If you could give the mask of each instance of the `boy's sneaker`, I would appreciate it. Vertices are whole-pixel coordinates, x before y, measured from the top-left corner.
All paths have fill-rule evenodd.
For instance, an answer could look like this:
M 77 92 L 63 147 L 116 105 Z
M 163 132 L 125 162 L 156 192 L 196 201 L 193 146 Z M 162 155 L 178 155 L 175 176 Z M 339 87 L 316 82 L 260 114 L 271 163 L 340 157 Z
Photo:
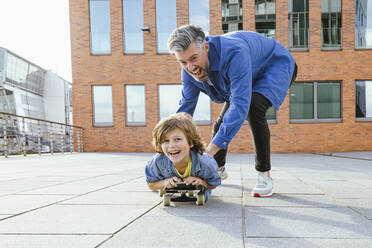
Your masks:
M 251 193 L 251 196 L 256 197 L 267 197 L 272 196 L 273 192 L 273 179 L 268 177 L 268 172 L 260 172 L 259 171 L 256 185 L 254 188 Z
M 221 180 L 224 180 L 228 178 L 228 175 L 225 169 L 225 166 L 221 166 L 223 167 L 219 167 L 218 170 L 218 171 L 219 176 L 220 174 Z

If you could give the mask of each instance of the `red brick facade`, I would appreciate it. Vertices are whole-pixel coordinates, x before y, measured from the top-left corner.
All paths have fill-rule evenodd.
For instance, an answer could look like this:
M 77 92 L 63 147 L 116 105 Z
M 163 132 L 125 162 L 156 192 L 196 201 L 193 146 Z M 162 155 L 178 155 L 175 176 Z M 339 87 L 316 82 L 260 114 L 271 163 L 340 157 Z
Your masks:
M 111 55 L 90 55 L 89 12 L 89 0 L 72 0 L 70 4 L 71 37 L 72 57 L 74 125 L 85 127 L 84 140 L 84 150 L 91 152 L 154 152 L 151 143 L 151 130 L 158 121 L 158 83 L 180 83 L 180 67 L 172 55 L 158 55 L 156 49 L 155 0 L 144 0 L 144 26 L 149 26 L 152 32 L 144 32 L 144 43 L 145 51 L 143 55 L 124 55 L 123 50 L 123 33 L 122 0 L 110 0 L 111 22 Z M 270 124 L 271 136 L 271 149 L 273 153 L 290 153 L 335 152 L 372 150 L 372 122 L 357 122 L 355 116 L 355 80 L 372 80 L 372 50 L 355 50 L 354 45 L 354 0 L 342 0 L 342 51 L 322 51 L 321 32 L 321 0 L 309 0 L 309 52 L 292 52 L 299 67 L 297 81 L 312 81 L 337 80 L 341 81 L 342 97 L 342 121 L 338 123 L 318 123 L 296 124 L 290 123 L 288 95 L 277 116 L 277 124 Z M 146 93 L 146 127 L 126 127 L 125 84 L 144 84 Z M 93 127 L 92 92 L 92 85 L 111 85 L 113 92 L 113 105 L 114 127 Z M 288 48 L 288 1 L 276 1 L 276 39 Z M 251 153 L 253 149 L 248 125 L 244 125 L 229 147 L 231 153 Z M 221 1 L 210 0 L 210 30 L 212 35 L 222 34 Z M 243 0 L 243 30 L 255 30 L 254 10 L 254 1 Z M 188 24 L 188 0 L 177 0 L 177 25 Z M 207 143 L 210 139 L 211 126 L 198 126 Z M 221 105 L 212 104 L 212 122 L 218 115 Z

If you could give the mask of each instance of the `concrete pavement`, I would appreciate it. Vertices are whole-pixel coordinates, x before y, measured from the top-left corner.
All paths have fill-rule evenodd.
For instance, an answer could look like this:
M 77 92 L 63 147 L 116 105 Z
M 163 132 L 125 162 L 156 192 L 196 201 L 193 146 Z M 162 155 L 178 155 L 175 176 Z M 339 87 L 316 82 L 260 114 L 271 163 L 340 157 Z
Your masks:
M 150 191 L 145 183 L 144 166 L 153 154 L 135 153 L 101 153 L 63 154 L 37 156 L 0 158 L 0 247 L 11 248 L 27 247 L 44 248 L 75 247 L 79 248 L 162 247 L 231 247 L 235 248 L 264 247 L 372 247 L 372 152 L 361 152 L 357 153 L 340 153 L 323 155 L 307 154 L 273 154 L 272 159 L 275 196 L 268 198 L 251 198 L 249 193 L 255 183 L 254 156 L 246 154 L 229 154 L 227 161 L 227 169 L 229 177 L 222 185 L 212 192 L 212 196 L 205 206 L 197 206 L 193 204 L 180 204 L 163 207 L 158 193 Z

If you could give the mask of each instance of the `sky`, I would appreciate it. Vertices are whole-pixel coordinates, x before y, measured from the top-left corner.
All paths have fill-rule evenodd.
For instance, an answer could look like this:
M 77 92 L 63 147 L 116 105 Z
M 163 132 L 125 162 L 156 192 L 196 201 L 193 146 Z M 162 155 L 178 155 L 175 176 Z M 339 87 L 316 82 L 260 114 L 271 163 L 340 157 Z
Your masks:
M 71 54 L 69 16 L 69 0 L 0 0 L 0 46 L 9 50 L 29 61 L 47 70 L 50 70 L 66 80 L 72 83 L 71 68 Z

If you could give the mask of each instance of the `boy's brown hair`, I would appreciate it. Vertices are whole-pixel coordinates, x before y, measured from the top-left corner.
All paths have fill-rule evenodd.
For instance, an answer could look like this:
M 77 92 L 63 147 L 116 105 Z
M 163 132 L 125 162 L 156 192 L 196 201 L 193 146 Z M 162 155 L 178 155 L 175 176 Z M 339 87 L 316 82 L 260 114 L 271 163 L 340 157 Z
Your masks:
M 191 117 L 188 113 L 181 113 L 173 114 L 161 120 L 155 127 L 152 132 L 152 138 L 153 136 L 152 144 L 155 149 L 155 151 L 159 153 L 163 153 L 161 145 L 164 141 L 165 136 L 168 132 L 173 130 L 177 128 L 181 130 L 184 134 L 190 146 L 192 146 L 191 150 L 201 154 L 205 151 L 205 145 L 197 130 L 197 128 Z

